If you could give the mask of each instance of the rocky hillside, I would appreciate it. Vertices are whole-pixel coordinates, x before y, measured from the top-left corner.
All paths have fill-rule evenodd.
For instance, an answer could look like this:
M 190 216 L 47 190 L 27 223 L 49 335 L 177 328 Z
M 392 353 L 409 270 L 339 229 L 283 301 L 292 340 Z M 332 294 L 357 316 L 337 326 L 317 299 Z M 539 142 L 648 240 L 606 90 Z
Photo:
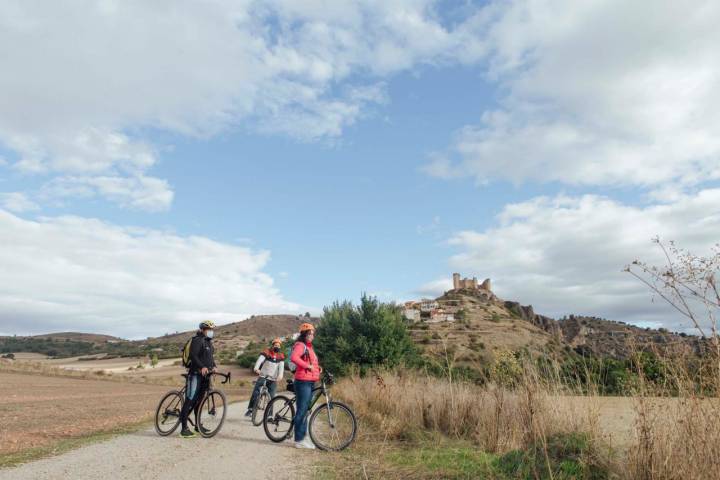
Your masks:
M 412 324 L 409 329 L 415 341 L 428 353 L 435 356 L 451 358 L 458 364 L 473 367 L 478 367 L 491 361 L 499 351 L 528 349 L 530 353 L 539 354 L 545 351 L 548 344 L 559 341 L 558 336 L 537 325 L 534 321 L 529 321 L 495 297 L 468 290 L 451 291 L 436 299 L 441 310 L 454 312 L 455 322 L 431 322 L 421 320 Z
M 609 357 L 619 359 L 627 358 L 633 350 L 653 349 L 666 355 L 675 356 L 698 355 L 702 353 L 707 346 L 707 342 L 697 336 L 675 333 L 662 328 L 658 329 L 642 328 L 621 322 L 592 317 L 578 316 L 571 315 L 556 322 L 562 332 L 563 340 L 571 346 L 579 353 L 596 356 Z
M 673 333 L 663 329 L 645 329 L 620 322 L 593 317 L 571 316 L 558 320 L 536 313 L 532 306 L 500 299 L 493 294 L 482 290 L 462 289 L 449 291 L 436 300 L 439 311 L 453 313 L 455 321 L 431 322 L 426 318 L 413 322 L 410 327 L 414 340 L 428 353 L 437 357 L 454 358 L 457 364 L 475 367 L 486 365 L 501 351 L 526 351 L 532 355 L 549 354 L 563 356 L 573 352 L 582 355 L 605 358 L 626 359 L 636 350 L 653 350 L 669 355 L 699 355 L 707 346 L 707 342 L 696 336 Z

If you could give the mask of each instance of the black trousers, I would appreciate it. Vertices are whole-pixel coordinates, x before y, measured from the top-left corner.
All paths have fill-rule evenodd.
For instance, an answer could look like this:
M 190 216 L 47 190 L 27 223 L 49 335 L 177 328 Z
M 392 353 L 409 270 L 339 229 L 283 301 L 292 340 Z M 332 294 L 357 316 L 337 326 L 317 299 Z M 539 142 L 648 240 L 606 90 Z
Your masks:
M 190 411 L 193 410 L 196 415 L 200 406 L 200 401 L 208 390 L 209 386 L 209 376 L 204 377 L 199 373 L 190 373 L 186 380 L 186 395 L 180 415 L 182 429 L 187 429 L 187 422 Z

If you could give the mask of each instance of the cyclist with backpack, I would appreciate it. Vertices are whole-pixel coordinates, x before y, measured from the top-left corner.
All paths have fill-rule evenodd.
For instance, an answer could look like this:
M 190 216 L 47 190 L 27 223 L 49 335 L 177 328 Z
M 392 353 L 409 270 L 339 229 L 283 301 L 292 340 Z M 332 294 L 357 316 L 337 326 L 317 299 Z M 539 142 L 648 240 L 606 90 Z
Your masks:
M 197 435 L 189 429 L 187 424 L 190 411 L 194 410 L 196 414 L 199 407 L 199 401 L 209 387 L 209 373 L 217 371 L 214 359 L 214 348 L 212 341 L 215 326 L 214 322 L 208 320 L 200 323 L 196 335 L 187 342 L 182 350 L 183 358 L 183 364 L 188 370 L 186 382 L 186 397 L 180 415 L 180 419 L 182 427 L 180 435 L 184 438 L 191 438 Z M 196 424 L 195 431 L 199 428 Z
M 297 400 L 297 410 L 294 420 L 294 439 L 296 448 L 316 449 L 311 439 L 307 435 L 307 417 L 312 395 L 312 389 L 315 382 L 319 381 L 321 372 L 317 356 L 314 351 L 312 344 L 315 334 L 315 327 L 309 323 L 303 323 L 300 327 L 300 334 L 292 350 L 290 362 L 290 368 L 294 373 L 294 389 Z
M 245 416 L 250 418 L 254 406 L 263 385 L 265 382 L 271 397 L 275 397 L 277 382 L 282 381 L 284 374 L 284 367 L 285 355 L 281 352 L 282 342 L 279 338 L 275 338 L 272 342 L 271 347 L 262 351 L 255 364 L 253 370 L 259 377 L 256 382 L 248 406 Z

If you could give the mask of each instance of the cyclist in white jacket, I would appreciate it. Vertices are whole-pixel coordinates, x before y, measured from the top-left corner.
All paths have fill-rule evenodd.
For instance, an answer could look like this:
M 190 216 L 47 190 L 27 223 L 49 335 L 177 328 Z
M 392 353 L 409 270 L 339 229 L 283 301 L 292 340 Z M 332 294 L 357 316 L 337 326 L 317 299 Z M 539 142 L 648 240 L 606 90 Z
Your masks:
M 267 381 L 267 387 L 271 396 L 274 397 L 276 392 L 277 382 L 283 380 L 285 355 L 281 350 L 282 342 L 279 338 L 275 338 L 272 342 L 271 347 L 262 351 L 257 360 L 253 369 L 259 377 L 256 382 L 245 416 L 249 418 L 252 414 L 252 410 L 263 384 Z

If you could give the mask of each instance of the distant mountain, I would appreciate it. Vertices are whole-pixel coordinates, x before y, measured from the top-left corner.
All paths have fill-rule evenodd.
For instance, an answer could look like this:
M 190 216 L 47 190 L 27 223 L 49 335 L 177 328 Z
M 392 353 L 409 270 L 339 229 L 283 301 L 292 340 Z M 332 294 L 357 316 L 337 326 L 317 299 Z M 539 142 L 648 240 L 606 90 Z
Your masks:
M 152 351 L 161 351 L 161 355 L 168 356 L 179 354 L 180 346 L 195 333 L 195 329 L 143 340 L 130 341 L 107 335 L 73 332 L 54 333 L 25 337 L 0 337 L 0 353 L 21 352 L 19 351 L 41 353 L 53 356 L 69 356 L 106 353 L 116 355 L 134 355 L 145 354 Z M 256 315 L 242 321 L 218 326 L 215 331 L 215 342 L 216 350 L 231 356 L 252 342 L 259 343 L 268 342 L 276 337 L 287 337 L 298 331 L 299 326 L 305 322 L 317 323 L 319 318 L 290 315 Z
M 55 333 L 45 334 L 32 336 L 31 338 L 42 339 L 48 339 L 62 341 L 66 340 L 88 342 L 97 344 L 101 344 L 109 342 L 127 341 L 118 337 L 108 335 L 87 333 L 73 332 L 60 332 Z

